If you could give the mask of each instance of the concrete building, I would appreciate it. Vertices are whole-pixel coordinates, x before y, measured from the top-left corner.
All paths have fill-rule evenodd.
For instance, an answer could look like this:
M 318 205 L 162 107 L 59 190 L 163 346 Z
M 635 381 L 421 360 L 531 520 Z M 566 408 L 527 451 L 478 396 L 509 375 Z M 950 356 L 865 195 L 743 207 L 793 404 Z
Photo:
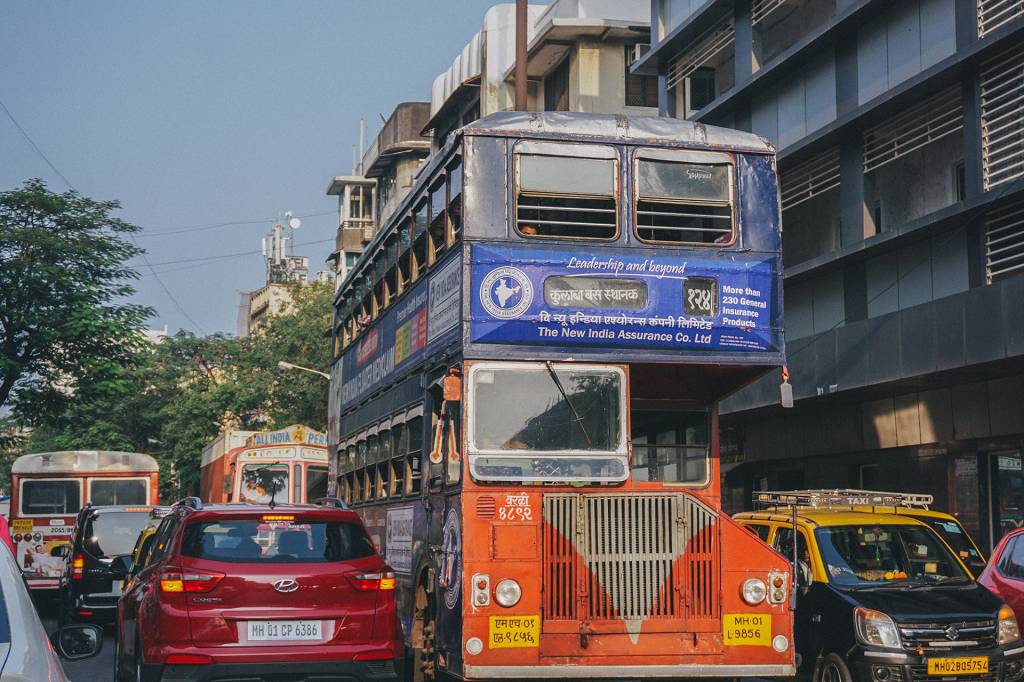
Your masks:
M 377 226 L 376 211 L 376 180 L 359 175 L 335 176 L 327 186 L 326 194 L 338 196 L 339 218 L 335 248 L 327 259 L 333 271 L 335 287 L 339 285 L 362 252 L 364 246 L 372 237 Z
M 268 318 L 289 313 L 293 301 L 290 290 L 292 286 L 309 284 L 309 257 L 293 255 L 292 250 L 294 231 L 301 226 L 301 221 L 289 212 L 273 222 L 271 233 L 262 238 L 262 250 L 266 267 L 266 282 L 261 288 L 248 292 L 242 292 L 237 319 L 237 336 L 246 336 L 265 323 Z M 313 279 L 317 282 L 325 282 L 323 273 L 318 273 Z
M 430 138 L 421 132 L 429 116 L 429 102 L 404 102 L 396 106 L 350 176 L 336 176 L 329 184 L 325 193 L 339 197 L 339 219 L 335 250 L 327 259 L 333 268 L 335 285 L 339 286 L 378 227 L 390 214 L 409 190 L 423 161 L 430 154 Z
M 779 376 L 768 377 L 723 403 L 722 436 L 726 491 L 734 509 L 748 506 L 752 489 L 848 486 L 933 493 L 938 506 L 955 512 L 983 546 L 991 546 L 1007 529 L 1024 524 L 1024 75 L 1024 4 L 1007 0 L 651 0 L 652 46 L 635 67 L 658 72 L 660 114 L 758 132 L 777 144 L 783 209 L 787 353 L 797 403 L 791 411 L 779 408 Z
M 649 38 L 649 3 L 645 0 L 556 0 L 548 6 L 530 5 L 528 9 L 528 97 L 530 110 L 567 111 L 602 113 L 657 114 L 657 79 L 654 75 L 630 73 L 629 66 L 646 48 Z M 491 8 L 485 15 L 482 28 L 455 59 L 448 71 L 438 76 L 433 83 L 429 121 L 424 128 L 432 131 L 435 147 L 440 145 L 451 131 L 483 116 L 512 109 L 514 104 L 515 4 L 501 4 Z

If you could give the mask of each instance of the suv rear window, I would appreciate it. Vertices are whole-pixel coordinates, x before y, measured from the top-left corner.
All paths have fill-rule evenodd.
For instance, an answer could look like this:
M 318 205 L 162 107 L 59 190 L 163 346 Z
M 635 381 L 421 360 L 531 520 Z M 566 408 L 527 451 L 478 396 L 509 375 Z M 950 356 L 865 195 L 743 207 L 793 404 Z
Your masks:
M 295 521 L 268 521 L 254 520 L 230 520 L 192 523 L 185 527 L 181 553 L 189 557 L 223 562 L 242 563 L 258 562 L 279 563 L 320 563 L 346 561 L 375 555 L 374 545 L 361 525 L 347 522 Z
M 82 535 L 84 549 L 90 554 L 98 558 L 131 554 L 141 531 L 149 519 L 149 510 L 138 512 L 109 512 L 94 514 L 85 521 Z

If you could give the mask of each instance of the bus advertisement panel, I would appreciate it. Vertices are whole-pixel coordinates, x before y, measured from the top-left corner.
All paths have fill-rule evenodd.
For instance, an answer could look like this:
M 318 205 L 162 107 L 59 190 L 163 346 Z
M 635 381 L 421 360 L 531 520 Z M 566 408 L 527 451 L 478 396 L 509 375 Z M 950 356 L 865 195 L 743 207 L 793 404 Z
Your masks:
M 12 502 L 10 516 L 10 528 L 16 549 L 16 558 L 29 587 L 33 589 L 52 589 L 57 587 L 64 567 L 63 548 L 69 544 L 78 511 L 85 505 L 156 505 L 159 499 L 158 464 L 147 454 L 106 451 L 63 451 L 59 452 L 29 454 L 18 458 L 12 466 Z

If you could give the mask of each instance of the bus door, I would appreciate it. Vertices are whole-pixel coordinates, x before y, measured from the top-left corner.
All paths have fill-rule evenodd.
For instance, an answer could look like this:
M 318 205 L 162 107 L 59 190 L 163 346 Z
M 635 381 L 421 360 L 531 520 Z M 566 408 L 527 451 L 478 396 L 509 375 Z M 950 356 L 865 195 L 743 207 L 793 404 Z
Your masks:
M 77 514 L 83 504 L 84 494 L 84 482 L 82 478 L 38 478 L 17 477 L 12 481 L 17 503 L 12 505 L 10 529 L 16 550 L 16 558 L 30 588 L 37 589 L 57 588 L 64 566 L 63 548 L 69 543 Z

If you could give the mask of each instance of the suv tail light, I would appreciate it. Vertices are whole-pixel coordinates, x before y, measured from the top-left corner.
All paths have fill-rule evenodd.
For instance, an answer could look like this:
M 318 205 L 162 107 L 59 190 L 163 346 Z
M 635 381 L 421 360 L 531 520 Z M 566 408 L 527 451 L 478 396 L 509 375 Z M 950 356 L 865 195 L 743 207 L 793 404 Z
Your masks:
M 83 554 L 75 554 L 72 561 L 72 580 L 81 580 L 83 577 L 85 560 Z
M 161 591 L 167 593 L 179 593 L 183 592 L 194 593 L 201 593 L 210 591 L 224 578 L 226 574 L 210 571 L 194 572 L 184 571 L 169 566 L 161 572 L 159 582 Z
M 347 576 L 354 588 L 360 591 L 390 591 L 395 590 L 396 584 L 395 574 L 390 570 L 373 573 L 352 573 Z

